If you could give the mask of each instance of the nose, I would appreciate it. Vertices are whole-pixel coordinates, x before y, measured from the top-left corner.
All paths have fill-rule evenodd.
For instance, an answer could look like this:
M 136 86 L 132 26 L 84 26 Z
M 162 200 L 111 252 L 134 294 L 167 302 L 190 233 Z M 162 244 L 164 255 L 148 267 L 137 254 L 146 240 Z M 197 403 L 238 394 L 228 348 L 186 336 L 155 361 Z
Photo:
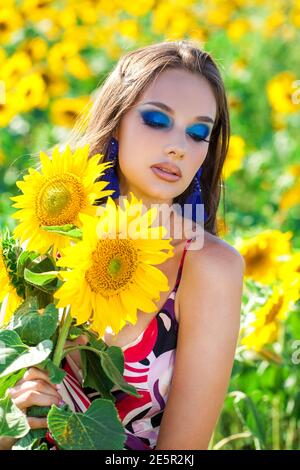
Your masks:
M 171 146 L 167 146 L 165 149 L 165 151 L 166 155 L 175 157 L 181 159 L 185 156 L 185 150 L 181 147 L 177 145 L 173 145 Z

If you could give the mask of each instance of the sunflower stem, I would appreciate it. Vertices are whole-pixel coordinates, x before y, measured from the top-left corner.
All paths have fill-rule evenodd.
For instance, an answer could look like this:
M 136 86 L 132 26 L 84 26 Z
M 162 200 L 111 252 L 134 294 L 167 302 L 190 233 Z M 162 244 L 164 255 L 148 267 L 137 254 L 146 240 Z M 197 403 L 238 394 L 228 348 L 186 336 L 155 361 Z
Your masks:
M 59 334 L 55 349 L 53 356 L 53 363 L 58 367 L 59 367 L 62 359 L 63 359 L 64 355 L 64 347 L 72 322 L 72 318 L 70 313 L 70 309 L 71 308 L 67 307 L 68 310 L 64 312 L 61 325 L 60 326 L 59 330 Z
M 63 353 L 62 357 L 64 357 L 71 352 L 77 350 L 88 350 L 93 352 L 99 356 L 100 358 L 101 356 L 101 351 L 97 349 L 90 346 L 82 345 L 77 345 L 79 346 L 70 347 L 65 349 Z

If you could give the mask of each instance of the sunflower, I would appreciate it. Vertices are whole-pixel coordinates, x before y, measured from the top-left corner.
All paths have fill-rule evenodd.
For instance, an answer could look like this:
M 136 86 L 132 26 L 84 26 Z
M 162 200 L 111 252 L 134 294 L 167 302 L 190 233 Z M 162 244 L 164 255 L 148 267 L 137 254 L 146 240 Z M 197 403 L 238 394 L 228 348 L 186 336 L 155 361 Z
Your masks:
M 0 314 L 0 325 L 6 324 L 10 319 L 12 315 L 18 307 L 23 301 L 23 300 L 17 293 L 16 289 L 13 284 L 11 278 L 10 271 L 8 267 L 3 251 L 2 241 L 0 238 L 0 305 L 2 302 L 2 308 Z
M 17 202 L 12 206 L 21 209 L 11 216 L 21 221 L 14 231 L 14 236 L 23 242 L 28 241 L 27 249 L 32 249 L 44 254 L 53 244 L 54 253 L 69 244 L 68 237 L 43 230 L 42 226 L 60 226 L 68 224 L 80 225 L 79 214 L 86 214 L 95 217 L 97 208 L 93 204 L 96 198 L 112 195 L 113 190 L 102 191 L 110 183 L 103 181 L 95 182 L 96 177 L 102 175 L 105 169 L 111 166 L 111 162 L 98 164 L 100 154 L 96 154 L 88 159 L 89 143 L 83 147 L 77 148 L 73 155 L 68 144 L 62 154 L 56 146 L 51 159 L 45 152 L 40 151 L 41 173 L 36 169 L 29 168 L 29 174 L 25 176 L 23 180 L 16 183 L 24 194 L 10 198 Z
M 160 270 L 152 265 L 159 264 L 173 256 L 173 247 L 170 243 L 170 239 L 162 239 L 166 232 L 166 228 L 162 226 L 155 227 L 151 226 L 157 214 L 157 208 L 153 207 L 142 215 L 142 202 L 137 200 L 131 192 L 131 202 L 123 199 L 124 207 L 119 206 L 109 197 L 100 217 L 92 219 L 84 215 L 80 215 L 83 225 L 83 233 L 82 240 L 64 249 L 61 257 L 56 265 L 72 269 L 60 272 L 65 282 L 54 295 L 58 299 L 58 307 L 71 306 L 71 315 L 77 320 L 77 324 L 87 323 L 102 338 L 108 326 L 116 335 L 127 321 L 135 325 L 137 318 L 137 309 L 146 312 L 155 312 L 158 306 L 153 302 L 159 300 L 160 291 L 169 291 L 168 279 Z
M 236 247 L 244 258 L 246 263 L 246 267 L 245 276 L 262 283 L 268 284 L 278 278 L 278 273 L 283 259 L 291 253 L 291 244 L 290 240 L 293 234 L 289 231 L 284 233 L 278 230 L 273 230 L 266 230 L 250 238 L 241 240 L 236 243 Z
M 266 345 L 278 340 L 280 330 L 282 326 L 282 322 L 287 318 L 290 311 L 293 307 L 295 303 L 299 298 L 300 290 L 300 276 L 291 275 L 277 285 L 275 285 L 272 293 L 266 301 L 264 305 L 255 312 L 255 318 L 248 327 L 245 326 L 242 330 L 242 337 L 241 344 L 246 346 L 247 348 L 259 351 Z M 245 331 L 247 334 L 243 335 Z

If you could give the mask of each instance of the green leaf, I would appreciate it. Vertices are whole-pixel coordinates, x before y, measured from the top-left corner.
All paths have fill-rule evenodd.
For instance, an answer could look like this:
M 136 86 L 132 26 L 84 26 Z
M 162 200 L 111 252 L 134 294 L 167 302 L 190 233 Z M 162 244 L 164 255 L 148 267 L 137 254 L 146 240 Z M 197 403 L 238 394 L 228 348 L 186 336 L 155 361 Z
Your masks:
M 31 429 L 25 436 L 21 438 L 13 445 L 12 450 L 38 450 L 39 442 L 40 444 L 40 439 L 44 438 L 46 434 L 46 430 L 44 429 Z
M 50 406 L 41 406 L 33 405 L 27 409 L 27 416 L 32 417 L 37 417 L 39 418 L 46 417 L 50 409 Z
M 26 268 L 25 267 L 24 273 L 24 277 L 25 281 L 32 285 L 37 286 L 40 288 L 43 287 L 47 292 L 49 291 L 53 291 L 57 289 L 57 285 L 53 285 L 49 286 L 49 285 L 52 281 L 56 280 L 59 275 L 59 271 L 51 271 L 40 273 L 36 273 Z
M 40 254 L 36 252 L 32 251 L 23 251 L 20 255 L 17 260 L 17 274 L 19 277 L 23 277 L 24 271 L 24 269 L 30 265 L 32 261 L 33 261 L 40 256 Z
M 234 396 L 234 405 L 238 415 L 243 423 L 249 430 L 258 440 L 262 449 L 266 449 L 266 440 L 265 427 L 261 416 L 256 406 L 251 397 L 240 391 L 234 391 L 229 394 L 230 396 Z
M 89 345 L 95 349 L 96 349 L 99 351 L 107 350 L 108 348 L 106 344 L 102 339 L 98 338 L 96 338 L 92 333 L 91 335 L 89 331 L 88 333 L 89 341 Z
M 9 330 L 0 331 L 0 378 L 4 377 L 23 368 L 27 368 L 40 363 L 46 359 L 50 354 L 52 350 L 53 344 L 51 340 L 45 340 L 41 342 L 35 347 L 29 347 L 22 342 L 19 336 L 15 331 Z
M 46 443 L 44 442 L 42 443 L 37 447 L 32 450 L 37 450 L 35 451 L 39 450 L 48 451 L 48 447 Z
M 23 302 L 21 304 L 16 310 L 13 317 L 13 320 L 15 320 L 14 316 L 15 317 L 17 317 L 28 313 L 28 311 L 33 310 L 37 310 L 39 309 L 39 305 L 38 300 L 36 297 L 32 296 L 30 296 Z M 12 320 L 10 327 L 10 328 L 13 327 L 14 323 Z
M 72 224 L 67 224 L 63 226 L 41 226 L 41 229 L 46 231 L 48 232 L 55 233 L 66 236 L 76 239 L 81 239 L 82 237 L 82 230 L 76 226 Z
M 29 299 L 22 304 L 22 310 L 15 313 L 12 320 L 12 329 L 18 333 L 23 342 L 29 345 L 36 345 L 40 342 L 52 336 L 56 330 L 59 318 L 58 317 L 58 310 L 54 304 L 49 304 L 44 310 L 36 308 L 36 300 L 34 307 Z M 24 304 L 27 304 L 28 308 L 27 312 Z
M 113 386 L 112 382 L 107 376 L 104 372 L 102 368 L 100 359 L 98 355 L 91 351 L 85 350 L 80 350 L 82 372 L 83 374 L 83 387 L 90 387 L 100 393 L 102 398 L 106 398 L 115 402 L 115 398 L 110 392 Z
M 26 352 L 30 349 L 24 344 L 22 342 L 19 336 L 16 332 L 9 330 L 2 330 L 0 333 L 0 374 L 15 360 L 20 356 Z
M 16 372 L 0 379 L 0 398 L 4 397 L 5 394 L 7 389 L 13 387 L 17 382 L 23 378 L 23 376 L 27 369 L 23 368 Z
M 61 449 L 70 450 L 123 450 L 124 443 L 126 438 L 125 430 L 121 422 L 116 409 L 111 401 L 103 399 L 95 399 L 85 413 L 75 413 L 65 407 L 61 408 L 53 405 L 48 415 L 48 421 L 49 429 L 53 438 Z
M 127 393 L 140 398 L 141 396 L 136 389 L 136 388 L 129 384 L 124 380 L 123 374 L 115 363 L 116 358 L 119 353 L 117 350 L 119 350 L 122 352 L 121 348 L 114 346 L 110 346 L 107 351 L 101 351 L 100 354 L 101 361 L 101 365 L 105 373 L 118 388 Z M 124 364 L 123 367 L 124 370 Z
M 68 333 L 68 337 L 67 339 L 72 341 L 78 338 L 83 333 L 82 329 L 73 325 L 72 325 Z
M 64 378 L 66 374 L 66 371 L 58 367 L 53 363 L 51 359 L 47 358 L 45 362 L 45 364 L 44 368 L 48 371 L 49 375 L 49 377 L 52 383 L 57 384 L 61 383 Z
M 30 429 L 27 419 L 24 413 L 15 405 L 8 395 L 7 397 L 0 399 L 0 437 L 11 437 L 18 438 L 22 437 L 27 434 Z

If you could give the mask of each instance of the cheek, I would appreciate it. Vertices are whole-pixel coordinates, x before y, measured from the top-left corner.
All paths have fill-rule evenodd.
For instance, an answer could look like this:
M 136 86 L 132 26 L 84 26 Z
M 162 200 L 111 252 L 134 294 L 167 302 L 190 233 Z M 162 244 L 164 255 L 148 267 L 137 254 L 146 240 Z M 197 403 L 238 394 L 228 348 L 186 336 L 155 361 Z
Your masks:
M 208 150 L 208 147 L 206 148 L 200 144 L 198 149 L 193 148 L 190 152 L 190 157 L 192 158 L 187 159 L 187 161 L 185 167 L 185 176 L 186 174 L 185 183 L 186 189 L 191 183 L 196 173 L 202 165 L 206 158 Z M 202 147 L 204 148 L 199 148 Z
M 195 152 L 194 159 L 193 157 L 193 162 L 195 162 L 195 171 L 197 171 L 201 165 L 202 165 L 205 160 L 207 156 L 208 150 L 208 145 L 203 143 L 204 144 L 200 144 L 198 149 Z

